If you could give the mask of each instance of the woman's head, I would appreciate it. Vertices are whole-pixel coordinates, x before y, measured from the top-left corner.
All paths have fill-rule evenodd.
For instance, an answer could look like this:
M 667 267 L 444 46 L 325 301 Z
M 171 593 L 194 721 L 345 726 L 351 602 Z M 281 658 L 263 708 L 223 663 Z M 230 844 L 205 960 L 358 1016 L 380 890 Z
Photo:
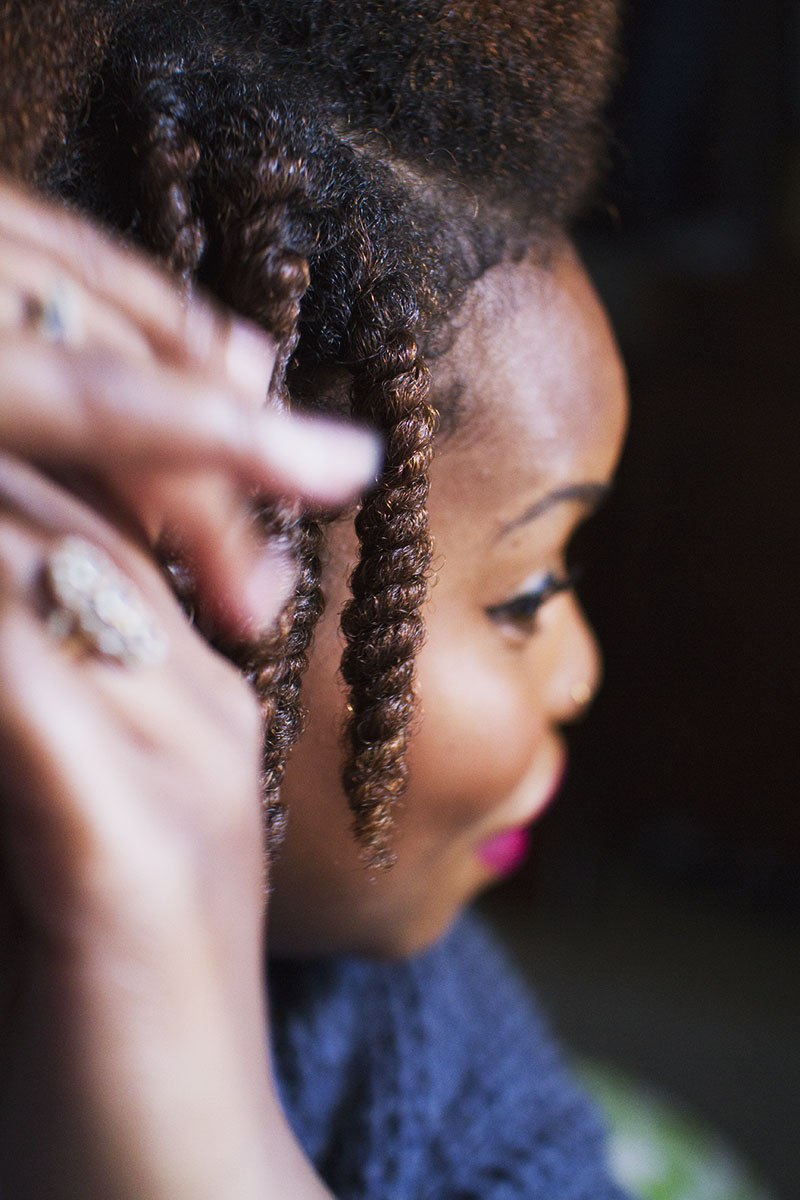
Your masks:
M 495 288 L 492 323 L 481 312 L 482 281 L 524 262 L 540 282 L 558 273 L 563 232 L 592 176 L 598 119 L 611 61 L 615 0 L 541 0 L 333 3 L 329 0 L 243 0 L 235 3 L 116 1 L 98 21 L 97 6 L 76 1 L 49 6 L 73 19 L 66 31 L 76 40 L 91 19 L 92 69 L 59 106 L 61 136 L 46 138 L 31 174 L 140 239 L 183 280 L 197 279 L 276 335 L 281 347 L 274 391 L 297 404 L 343 409 L 379 425 L 387 440 L 386 473 L 355 519 L 360 545 L 349 593 L 330 583 L 343 605 L 342 673 L 349 693 L 344 778 L 357 833 L 372 863 L 389 861 L 393 813 L 407 786 L 409 734 L 415 722 L 415 659 L 426 637 L 422 612 L 432 560 L 444 553 L 427 521 L 428 476 L 439 417 L 454 448 L 463 435 L 477 447 L 466 469 L 483 488 L 482 406 L 470 386 L 476 367 L 453 369 L 461 322 L 483 321 L 493 348 L 515 324 Z M 322 606 L 316 557 L 325 533 L 318 522 L 278 513 L 269 519 L 295 541 L 304 567 L 297 600 L 283 622 L 280 641 L 252 665 L 269 716 L 266 785 L 275 794 L 285 754 L 299 725 L 299 685 L 311 632 Z M 485 378 L 493 422 L 505 420 L 497 391 Z M 490 353 L 495 379 L 504 360 Z
M 468 416 L 441 445 L 430 468 L 430 524 L 435 546 L 432 583 L 423 611 L 427 639 L 416 657 L 419 710 L 409 748 L 410 785 L 394 816 L 395 866 L 388 872 L 366 873 L 350 833 L 346 798 L 335 774 L 347 696 L 336 669 L 343 647 L 336 614 L 346 599 L 347 566 L 356 556 L 355 537 L 346 521 L 334 526 L 324 580 L 330 603 L 317 631 L 305 683 L 310 720 L 289 761 L 283 789 L 290 813 L 286 839 L 274 867 L 275 890 L 270 910 L 270 945 L 279 953 L 353 948 L 372 953 L 402 954 L 426 945 L 476 892 L 503 874 L 525 842 L 525 830 L 551 798 L 564 769 L 561 726 L 576 717 L 599 680 L 599 651 L 572 592 L 562 588 L 568 538 L 602 496 L 614 470 L 625 428 L 626 398 L 620 359 L 601 307 L 578 260 L 565 244 L 546 268 L 529 258 L 492 267 L 471 289 L 453 345 L 433 367 L 433 399 L 456 388 Z

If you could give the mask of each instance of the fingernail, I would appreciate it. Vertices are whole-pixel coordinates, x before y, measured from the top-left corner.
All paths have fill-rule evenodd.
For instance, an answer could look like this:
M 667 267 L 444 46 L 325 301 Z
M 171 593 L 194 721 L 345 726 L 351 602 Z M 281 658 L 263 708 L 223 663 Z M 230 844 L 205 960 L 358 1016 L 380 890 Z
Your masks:
M 268 393 L 275 361 L 275 349 L 273 343 L 257 328 L 243 321 L 234 321 L 231 325 L 227 342 L 225 367 L 229 378 L 233 384 L 252 393 L 259 402 L 265 401 Z
M 297 579 L 297 565 L 285 547 L 275 543 L 269 543 L 261 549 L 251 568 L 244 587 L 244 598 L 251 630 L 256 633 L 263 633 L 272 627 L 291 596 Z
M 349 498 L 375 481 L 380 470 L 383 453 L 381 440 L 374 432 L 347 424 L 318 418 L 284 417 L 270 412 L 263 427 L 263 444 L 270 466 L 280 473 L 290 487 L 307 498 L 327 503 L 338 503 Z

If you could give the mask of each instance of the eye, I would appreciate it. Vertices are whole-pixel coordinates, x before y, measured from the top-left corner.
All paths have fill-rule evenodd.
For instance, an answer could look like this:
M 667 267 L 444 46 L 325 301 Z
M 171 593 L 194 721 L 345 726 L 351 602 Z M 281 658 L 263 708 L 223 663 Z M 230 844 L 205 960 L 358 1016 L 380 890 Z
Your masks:
M 536 618 L 540 610 L 552 597 L 573 587 L 580 573 L 576 567 L 563 574 L 548 572 L 535 587 L 527 590 L 507 602 L 489 607 L 486 611 L 491 620 L 501 624 L 514 626 L 517 630 L 527 635 L 534 634 Z

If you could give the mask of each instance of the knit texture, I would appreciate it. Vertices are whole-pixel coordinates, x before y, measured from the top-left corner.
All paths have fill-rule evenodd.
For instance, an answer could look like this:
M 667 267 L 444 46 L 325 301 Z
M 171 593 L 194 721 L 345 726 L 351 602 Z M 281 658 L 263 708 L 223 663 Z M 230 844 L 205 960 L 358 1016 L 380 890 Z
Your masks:
M 603 1131 L 592 1108 L 568 1076 L 540 1015 L 484 927 L 468 916 L 433 949 L 404 963 L 382 963 L 352 958 L 297 964 L 275 963 L 270 970 L 276 1072 L 289 1119 L 303 1147 L 338 1200 L 626 1200 L 606 1172 Z

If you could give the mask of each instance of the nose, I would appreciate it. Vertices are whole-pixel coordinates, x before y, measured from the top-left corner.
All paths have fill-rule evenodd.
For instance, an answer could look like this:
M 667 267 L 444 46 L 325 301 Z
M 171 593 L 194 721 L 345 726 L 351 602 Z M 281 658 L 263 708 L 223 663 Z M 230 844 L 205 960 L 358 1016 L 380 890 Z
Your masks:
M 558 629 L 558 640 L 554 650 L 554 659 L 549 681 L 548 702 L 554 724 L 563 724 L 576 720 L 590 704 L 600 685 L 602 674 L 602 655 L 594 633 L 580 604 L 571 592 L 560 597 L 562 611 Z

